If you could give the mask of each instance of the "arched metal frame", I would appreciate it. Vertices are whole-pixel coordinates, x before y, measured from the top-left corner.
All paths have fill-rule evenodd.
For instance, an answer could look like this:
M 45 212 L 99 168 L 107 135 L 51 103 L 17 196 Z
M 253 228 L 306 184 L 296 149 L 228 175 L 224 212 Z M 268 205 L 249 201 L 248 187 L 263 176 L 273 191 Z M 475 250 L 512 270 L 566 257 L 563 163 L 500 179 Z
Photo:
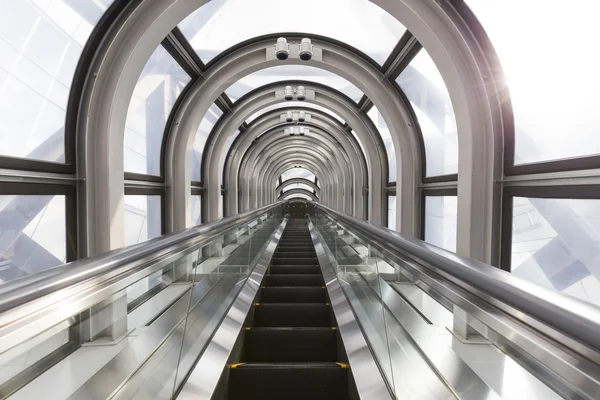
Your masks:
M 295 81 L 269 85 L 252 92 L 236 102 L 231 115 L 235 115 L 237 109 L 242 108 L 251 115 L 269 105 L 285 102 L 282 97 L 282 91 L 286 84 L 304 85 L 310 91 L 314 91 L 314 96 L 308 96 L 306 102 L 320 105 L 326 107 L 347 120 L 351 126 L 356 127 L 357 135 L 361 141 L 371 141 L 373 146 L 364 146 L 366 152 L 375 148 L 378 150 L 367 159 L 375 159 L 379 160 L 377 164 L 371 166 L 371 168 L 382 168 L 382 176 L 387 176 L 387 161 L 380 137 L 370 119 L 360 111 L 356 104 L 340 93 L 327 87 L 309 82 Z M 262 131 L 270 128 L 269 124 L 259 125 L 265 116 L 261 116 L 252 122 L 248 132 L 237 137 L 225 158 L 224 176 L 223 181 L 226 187 L 231 188 L 230 192 L 234 193 L 238 191 L 237 182 L 234 178 L 240 154 Z M 355 148 L 353 152 L 359 154 L 355 160 L 352 156 L 351 161 L 361 163 L 363 171 L 367 172 L 366 155 L 362 155 L 362 149 L 353 136 L 343 132 L 337 135 L 337 130 L 329 130 L 351 155 L 350 146 Z M 362 194 L 369 180 L 369 176 L 365 173 L 358 176 L 359 181 L 355 185 L 355 192 Z M 355 197 L 355 215 L 360 218 L 364 217 L 364 202 L 361 195 Z M 338 126 L 339 121 L 328 115 L 314 110 L 306 109 L 305 111 L 312 115 L 321 115 L 321 119 L 329 121 L 331 126 Z M 228 196 L 226 210 L 237 210 L 237 198 Z M 374 195 L 370 202 L 372 209 L 381 199 Z M 211 162 L 220 162 L 206 157 L 204 165 L 215 165 Z M 276 111 L 282 112 L 280 108 L 267 115 L 276 115 Z M 218 135 L 216 126 L 211 134 Z M 228 163 L 232 164 L 234 168 L 229 168 Z
M 238 187 L 242 187 L 242 198 L 247 199 L 249 195 L 248 191 L 253 184 L 239 178 L 239 166 L 253 144 L 262 142 L 271 135 L 261 134 L 265 128 L 267 132 L 295 125 L 281 120 L 281 113 L 276 110 L 268 113 L 257 119 L 243 136 L 241 140 L 233 145 L 227 158 L 227 164 L 225 170 L 229 176 L 226 182 L 226 187 L 231 188 L 233 193 L 237 192 Z M 324 135 L 329 147 L 336 148 L 340 145 L 345 153 L 344 158 L 352 168 L 352 188 L 362 188 L 362 184 L 366 179 L 365 165 L 360 163 L 361 154 L 360 149 L 352 143 L 350 139 L 351 135 L 340 126 L 337 120 L 325 114 L 311 114 L 312 122 L 300 124 L 307 127 L 311 130 L 309 135 Z M 346 205 L 343 211 L 351 213 L 353 209 L 361 209 L 363 199 L 359 196 L 354 202 Z M 229 208 L 238 204 L 230 200 L 230 205 L 227 209 L 229 213 L 238 208 Z M 248 204 L 246 202 L 240 209 L 247 210 Z
M 284 136 L 282 138 L 269 142 L 265 141 L 258 144 L 255 150 L 260 156 L 255 159 L 253 168 L 246 170 L 251 172 L 251 175 L 246 175 L 245 178 L 254 177 L 253 172 L 257 170 L 258 174 L 254 181 L 257 184 L 254 186 L 259 192 L 257 205 L 261 203 L 262 198 L 264 205 L 264 199 L 272 198 L 274 194 L 267 185 L 261 184 L 258 182 L 270 182 L 275 181 L 281 174 L 274 176 L 267 174 L 265 176 L 265 181 L 261 180 L 260 171 L 278 166 L 277 161 L 273 162 L 268 162 L 273 158 L 285 160 L 284 156 L 289 153 L 294 156 L 293 149 L 297 149 L 299 154 L 301 154 L 300 149 L 305 149 L 308 153 L 316 156 L 315 151 L 320 145 L 319 141 L 311 137 L 301 137 L 297 140 L 291 141 Z M 345 196 L 346 193 L 350 193 L 352 182 L 351 174 L 352 170 L 350 169 L 347 157 L 343 152 L 323 146 L 323 152 L 319 151 L 320 155 L 324 153 L 326 158 L 328 152 L 335 160 L 333 164 L 339 164 L 339 171 L 331 171 L 329 173 L 335 172 L 334 183 L 331 187 L 332 191 L 334 187 L 338 190 L 330 194 L 328 191 L 329 188 L 325 188 L 324 193 L 327 199 L 331 199 L 333 205 L 338 209 L 347 212 L 351 212 L 352 204 L 350 196 Z M 252 156 L 248 158 L 252 161 Z
M 253 72 L 276 65 L 309 65 L 324 69 L 342 76 L 359 88 L 377 105 L 389 128 L 395 145 L 403 153 L 397 166 L 408 185 L 404 188 L 412 195 L 406 197 L 403 211 L 402 218 L 406 233 L 414 233 L 416 226 L 414 207 L 418 208 L 416 184 L 421 180 L 421 161 L 419 140 L 414 128 L 405 122 L 412 120 L 407 108 L 391 83 L 385 79 L 379 70 L 367 61 L 353 52 L 325 42 L 314 41 L 315 55 L 309 62 L 300 61 L 297 50 L 285 61 L 277 60 L 274 52 L 273 38 L 253 42 L 235 49 L 215 63 L 207 73 L 206 79 L 198 82 L 192 87 L 188 96 L 176 113 L 178 122 L 169 136 L 171 143 L 168 148 L 166 165 L 172 169 L 167 175 L 173 193 L 188 193 L 190 184 L 188 164 L 184 164 L 189 156 L 194 136 L 203 116 L 217 96 L 221 94 L 233 81 Z M 222 135 L 216 135 L 213 143 L 205 151 L 204 157 L 209 157 L 213 147 L 219 160 L 223 158 L 223 150 L 235 130 L 231 130 Z M 219 210 L 220 196 L 209 189 L 205 203 L 209 210 Z M 383 194 L 382 177 L 377 177 L 370 181 L 370 193 Z M 380 203 L 369 219 L 375 223 L 382 223 L 383 209 Z M 239 111 L 235 115 L 238 125 L 251 115 Z M 185 203 L 189 203 L 189 196 L 185 196 L 173 209 L 186 209 Z M 218 182 L 220 171 L 209 172 L 204 168 L 202 173 L 215 173 L 214 179 L 203 179 L 207 181 Z M 379 171 L 374 167 L 370 174 L 378 175 Z M 209 219 L 215 219 L 219 215 L 211 214 Z M 368 160 L 370 166 L 376 160 Z M 185 227 L 185 219 L 179 222 Z M 174 228 L 178 227 L 176 218 Z
M 292 189 L 288 191 L 281 194 L 277 199 L 278 200 L 284 200 L 290 196 L 299 194 L 309 196 L 313 201 L 318 202 L 319 200 L 317 196 L 313 193 L 305 189 Z
M 279 193 L 287 187 L 291 185 L 298 184 L 303 184 L 311 187 L 314 191 L 317 197 L 321 197 L 321 190 L 316 183 L 307 179 L 303 178 L 292 178 L 284 181 L 276 187 L 275 192 Z
M 475 36 L 451 3 L 438 4 L 435 0 L 371 0 L 402 22 L 428 51 L 446 83 L 454 108 L 458 128 L 460 157 L 458 179 L 458 253 L 484 261 L 490 262 L 492 245 L 496 242 L 494 224 L 498 229 L 501 172 L 502 140 L 505 129 L 500 89 L 492 78 L 496 76 Z M 86 201 L 79 205 L 82 211 L 80 231 L 88 233 L 88 255 L 120 247 L 123 243 L 123 170 L 122 149 L 126 112 L 136 81 L 152 51 L 179 21 L 206 2 L 201 0 L 148 0 L 129 4 L 115 21 L 98 47 L 94 60 L 89 67 L 78 110 L 79 177 Z M 415 207 L 404 207 L 415 202 L 417 179 L 402 168 L 402 174 L 398 174 L 398 196 L 401 212 L 411 213 L 416 219 Z M 357 85 L 375 103 L 395 138 L 407 138 L 396 131 L 406 128 L 401 118 L 393 119 L 372 89 L 367 90 Z M 189 183 L 184 191 L 174 189 L 182 184 L 177 179 L 189 180 L 188 174 L 173 177 L 176 171 L 169 171 L 166 184 L 171 185 L 167 207 L 171 209 L 188 197 Z M 186 125 L 190 137 L 200 123 L 190 120 L 175 120 L 179 127 Z M 190 146 L 170 146 L 167 154 L 183 154 Z M 265 54 L 245 54 L 259 63 L 265 60 Z M 400 149 L 409 156 L 419 156 L 410 145 Z M 406 218 L 401 218 L 401 230 L 409 234 L 408 224 Z M 216 76 L 211 70 L 205 76 L 207 82 Z M 353 78 L 357 71 L 346 68 L 347 74 Z M 394 101 L 389 107 L 400 109 Z M 229 71 L 234 78 L 238 71 Z M 407 161 L 403 153 L 402 164 Z M 220 59 L 212 67 L 222 63 Z

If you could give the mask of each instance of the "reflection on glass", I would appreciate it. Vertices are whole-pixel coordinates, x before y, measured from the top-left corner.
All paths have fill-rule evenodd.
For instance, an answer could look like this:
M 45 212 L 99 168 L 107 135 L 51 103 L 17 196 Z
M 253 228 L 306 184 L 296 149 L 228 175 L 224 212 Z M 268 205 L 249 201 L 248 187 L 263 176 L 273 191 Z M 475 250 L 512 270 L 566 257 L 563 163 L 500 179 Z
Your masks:
M 202 196 L 200 195 L 192 195 L 191 198 L 191 218 L 190 225 L 187 227 L 191 227 L 199 225 L 202 223 L 201 216 Z
M 513 204 L 512 250 L 511 270 L 516 275 L 550 289 L 556 290 L 595 304 L 600 305 L 600 268 L 597 255 L 600 254 L 600 200 L 574 199 L 551 199 L 514 197 Z
M 340 123 L 344 124 L 345 122 L 340 116 L 327 108 L 319 105 L 302 101 L 288 101 L 279 103 L 268 106 L 261 109 L 249 117 L 245 122 L 249 124 L 261 115 L 277 109 L 289 107 L 302 107 L 314 109 L 320 111 L 329 115 L 337 119 Z
M 458 140 L 455 116 L 447 88 L 437 68 L 426 50 L 422 49 L 396 80 L 398 84 L 409 100 L 415 112 L 423 135 L 426 157 L 426 176 L 435 176 L 458 173 Z
M 66 235 L 65 196 L 45 195 L 0 195 L 0 282 L 4 282 L 39 272 L 66 262 Z
M 434 245 L 456 253 L 457 217 L 457 196 L 427 196 L 425 204 L 425 241 Z
M 384 63 L 406 29 L 394 18 L 385 11 L 368 0 L 303 0 L 299 9 L 299 3 L 292 0 L 226 0 L 213 0 L 193 13 L 178 25 L 204 62 L 208 62 L 220 53 L 238 43 L 259 36 L 282 32 L 298 32 L 329 37 L 356 48 L 372 58 L 380 64 Z M 309 13 L 306 18 L 302 18 L 303 12 Z
M 0 155 L 29 158 L 55 162 L 64 162 L 64 127 L 68 97 L 75 69 L 86 41 L 100 17 L 112 1 L 97 2 L 60 0 L 46 1 L 20 0 L 0 1 Z
M 221 117 L 222 113 L 221 109 L 214 103 L 209 109 L 202 120 L 198 130 L 197 130 L 193 145 L 191 160 L 191 180 L 199 183 L 202 179 L 201 168 L 202 157 L 207 139 L 211 131 L 218 120 Z
M 294 189 L 303 189 L 308 191 L 312 193 L 313 192 L 313 188 L 310 186 L 306 184 L 302 183 L 295 183 L 297 184 L 292 184 L 286 187 L 283 193 L 285 194 L 288 191 Z
M 257 88 L 274 82 L 294 80 L 303 80 L 323 84 L 341 92 L 357 103 L 364 94 L 357 87 L 344 78 L 331 72 L 319 68 L 301 65 L 284 65 L 266 68 L 243 77 L 224 91 L 230 98 L 234 102 L 251 91 Z
M 284 182 L 289 179 L 298 178 L 310 179 L 314 180 L 314 174 L 310 171 L 304 168 L 292 168 L 282 173 L 281 178 L 282 181 Z
M 509 87 L 515 120 L 515 163 L 518 164 L 589 155 L 600 153 L 600 141 L 597 136 L 600 131 L 600 74 L 600 58 L 597 48 L 600 35 L 600 26 L 597 21 L 600 10 L 600 2 L 593 0 L 574 0 L 569 2 L 567 7 L 562 7 L 557 3 L 540 0 L 466 0 L 488 34 L 498 55 Z M 556 53 L 568 48 L 568 56 L 558 57 Z M 535 19 L 535 30 L 530 24 Z
M 396 175 L 396 154 L 391 135 L 389 129 L 382 116 L 378 110 L 374 105 L 367 114 L 370 118 L 379 132 L 382 138 L 386 151 L 388 160 L 389 176 L 389 182 L 395 182 L 397 178 Z
M 387 225 L 388 229 L 392 230 L 396 230 L 396 196 L 388 196 L 388 218 Z
M 157 195 L 124 195 L 125 215 L 125 239 L 126 247 L 135 244 L 160 236 L 162 233 L 162 217 L 161 196 Z
M 169 114 L 177 98 L 185 86 L 191 79 L 181 67 L 160 44 L 146 64 L 138 80 L 128 109 L 124 142 L 124 170 L 128 172 L 160 176 L 160 157 L 164 131 Z

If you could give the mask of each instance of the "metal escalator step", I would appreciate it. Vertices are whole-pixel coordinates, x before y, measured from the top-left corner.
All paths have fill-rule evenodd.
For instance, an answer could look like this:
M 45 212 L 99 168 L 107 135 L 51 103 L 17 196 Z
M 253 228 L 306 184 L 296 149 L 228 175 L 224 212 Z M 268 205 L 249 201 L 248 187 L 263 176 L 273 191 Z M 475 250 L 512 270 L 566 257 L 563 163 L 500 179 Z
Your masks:
M 284 258 L 275 256 L 272 260 L 271 264 L 274 265 L 313 265 L 318 264 L 318 259 L 315 257 L 286 257 Z
M 276 287 L 264 287 L 261 291 L 260 303 L 325 303 L 327 300 L 327 292 L 325 288 L 319 286 L 315 287 L 309 287 L 295 286 L 291 287 L 281 286 Z
M 325 304 L 301 303 L 259 303 L 254 309 L 254 326 L 259 327 L 331 327 L 331 317 L 330 306 Z
M 270 275 L 265 277 L 266 286 L 322 286 L 324 282 L 322 275 L 312 274 L 314 275 L 302 274 L 278 274 L 274 275 Z
M 271 266 L 268 272 L 272 275 L 287 274 L 320 274 L 322 269 L 317 265 L 283 265 L 279 266 Z
M 229 383 L 229 400 L 248 400 L 248 398 L 266 400 L 279 400 L 283 399 L 290 400 L 344 400 L 348 399 L 348 370 L 335 363 L 246 363 L 230 370 Z
M 264 327 L 262 328 L 255 328 L 245 331 L 244 361 L 253 362 L 321 362 L 337 360 L 337 349 L 336 344 L 337 340 L 336 331 L 328 327 L 297 327 L 293 328 L 281 327 Z

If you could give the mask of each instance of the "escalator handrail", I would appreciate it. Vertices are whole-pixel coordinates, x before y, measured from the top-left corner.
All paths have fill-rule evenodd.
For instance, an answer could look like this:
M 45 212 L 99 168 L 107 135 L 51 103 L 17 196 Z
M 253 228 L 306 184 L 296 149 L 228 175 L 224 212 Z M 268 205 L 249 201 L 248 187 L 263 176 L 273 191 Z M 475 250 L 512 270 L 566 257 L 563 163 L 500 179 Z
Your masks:
M 600 351 L 600 307 L 567 295 L 547 289 L 487 264 L 463 257 L 425 242 L 344 214 L 317 203 L 310 203 L 350 228 L 358 229 L 386 247 L 391 247 L 402 251 L 415 260 L 425 262 L 426 268 L 432 266 L 469 285 L 511 306 L 581 342 Z
M 130 264 L 135 268 L 136 260 L 156 258 L 174 251 L 183 246 L 187 247 L 196 242 L 213 238 L 230 229 L 248 222 L 268 212 L 282 203 L 274 203 L 267 206 L 174 233 L 167 234 L 142 243 L 115 250 L 96 256 L 71 262 L 31 275 L 8 282 L 0 286 L 0 313 L 4 313 L 49 294 L 99 276 Z M 13 319 L 17 319 L 20 315 L 15 315 Z

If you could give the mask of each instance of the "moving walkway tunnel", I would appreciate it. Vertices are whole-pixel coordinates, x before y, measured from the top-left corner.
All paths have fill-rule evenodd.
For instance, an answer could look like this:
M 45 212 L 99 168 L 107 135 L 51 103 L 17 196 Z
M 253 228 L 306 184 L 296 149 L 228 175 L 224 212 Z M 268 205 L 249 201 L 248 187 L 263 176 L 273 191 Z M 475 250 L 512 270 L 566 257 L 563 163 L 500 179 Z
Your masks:
M 559 7 L 544 0 L 58 0 L 0 1 L 0 398 L 29 399 L 351 399 L 600 399 L 600 236 L 599 123 L 600 59 L 594 49 L 600 36 L 598 0 L 579 0 Z

